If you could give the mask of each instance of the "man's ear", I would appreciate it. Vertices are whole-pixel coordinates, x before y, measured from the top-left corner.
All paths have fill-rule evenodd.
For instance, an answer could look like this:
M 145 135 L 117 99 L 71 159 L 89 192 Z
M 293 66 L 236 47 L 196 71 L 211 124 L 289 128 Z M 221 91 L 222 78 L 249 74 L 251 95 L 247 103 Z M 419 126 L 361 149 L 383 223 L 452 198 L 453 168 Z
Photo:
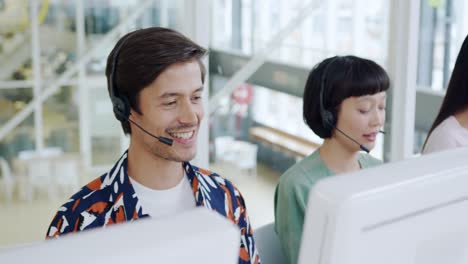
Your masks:
M 137 112 L 139 111 L 135 111 L 132 107 L 130 110 L 130 115 L 129 117 L 133 118 L 137 118 L 141 116 L 142 115 Z

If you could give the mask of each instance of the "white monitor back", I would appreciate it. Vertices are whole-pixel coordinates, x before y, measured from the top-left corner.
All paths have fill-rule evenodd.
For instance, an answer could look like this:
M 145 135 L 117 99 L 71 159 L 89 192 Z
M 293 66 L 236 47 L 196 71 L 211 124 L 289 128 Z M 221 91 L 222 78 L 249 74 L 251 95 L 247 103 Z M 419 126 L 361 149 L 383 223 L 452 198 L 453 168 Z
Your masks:
M 330 264 L 358 263 L 363 264 L 373 263 L 424 264 L 446 263 L 455 264 L 468 263 L 468 147 L 424 156 L 381 166 L 354 173 L 331 177 L 320 182 L 311 190 L 306 213 L 299 259 L 299 263 Z
M 238 262 L 240 239 L 240 232 L 237 226 L 215 212 L 204 208 L 197 208 L 171 218 L 161 219 L 143 219 L 131 223 L 114 225 L 107 228 L 99 228 L 77 234 L 69 235 L 47 241 L 42 241 L 31 245 L 4 249 L 0 250 L 0 263 L 43 263 L 54 264 L 65 263 L 69 264 L 88 263 L 111 263 L 115 264 L 142 263 L 223 263 L 233 264 Z

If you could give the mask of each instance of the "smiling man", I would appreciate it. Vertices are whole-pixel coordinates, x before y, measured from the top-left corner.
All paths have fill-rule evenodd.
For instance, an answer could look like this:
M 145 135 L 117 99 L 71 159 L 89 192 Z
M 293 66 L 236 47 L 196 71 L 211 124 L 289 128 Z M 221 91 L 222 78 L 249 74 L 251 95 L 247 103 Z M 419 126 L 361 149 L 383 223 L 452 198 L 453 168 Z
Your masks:
M 169 29 L 153 27 L 132 32 L 121 38 L 108 57 L 106 72 L 109 92 L 116 118 L 121 122 L 124 132 L 130 136 L 130 147 L 109 171 L 85 186 L 62 206 L 55 216 L 47 232 L 48 238 L 122 222 L 132 221 L 144 217 L 160 218 L 171 216 L 198 206 L 204 206 L 216 211 L 238 225 L 241 231 L 239 263 L 260 263 L 242 195 L 232 183 L 216 174 L 194 166 L 188 162 L 195 157 L 197 148 L 197 134 L 204 114 L 202 102 L 205 68 L 201 61 L 207 51 L 179 33 Z M 191 224 L 187 218 L 187 225 Z

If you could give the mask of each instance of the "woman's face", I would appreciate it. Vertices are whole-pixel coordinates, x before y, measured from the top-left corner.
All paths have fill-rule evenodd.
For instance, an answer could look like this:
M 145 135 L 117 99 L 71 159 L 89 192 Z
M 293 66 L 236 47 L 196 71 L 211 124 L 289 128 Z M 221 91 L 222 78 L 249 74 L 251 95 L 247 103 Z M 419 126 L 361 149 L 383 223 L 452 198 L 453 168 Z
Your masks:
M 386 92 L 381 92 L 371 95 L 367 95 L 356 97 L 350 97 L 342 101 L 342 102 L 338 110 L 338 117 L 336 127 L 361 144 L 370 150 L 374 149 L 377 134 L 384 124 L 385 120 L 386 96 Z M 360 151 L 360 146 L 334 129 L 332 138 L 336 140 L 347 149 L 351 151 Z

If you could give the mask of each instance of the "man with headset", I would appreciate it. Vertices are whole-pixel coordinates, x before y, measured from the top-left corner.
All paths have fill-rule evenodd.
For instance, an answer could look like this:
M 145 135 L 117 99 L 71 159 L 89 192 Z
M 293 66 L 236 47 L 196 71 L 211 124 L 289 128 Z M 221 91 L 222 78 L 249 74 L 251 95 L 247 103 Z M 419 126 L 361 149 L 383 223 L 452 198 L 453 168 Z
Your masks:
M 121 38 L 108 57 L 106 71 L 109 92 L 116 118 L 121 122 L 124 132 L 130 136 L 130 146 L 109 172 L 89 183 L 67 201 L 56 214 L 47 232 L 48 238 L 121 222 L 126 222 L 149 216 L 155 218 L 167 217 L 197 206 L 204 206 L 218 212 L 238 225 L 241 231 L 239 263 L 260 263 L 243 198 L 240 193 L 232 183 L 216 174 L 194 166 L 188 162 L 196 155 L 197 134 L 203 115 L 202 97 L 204 82 L 205 68 L 201 61 L 202 57 L 206 54 L 206 50 L 179 33 L 169 29 L 154 27 L 134 31 Z

